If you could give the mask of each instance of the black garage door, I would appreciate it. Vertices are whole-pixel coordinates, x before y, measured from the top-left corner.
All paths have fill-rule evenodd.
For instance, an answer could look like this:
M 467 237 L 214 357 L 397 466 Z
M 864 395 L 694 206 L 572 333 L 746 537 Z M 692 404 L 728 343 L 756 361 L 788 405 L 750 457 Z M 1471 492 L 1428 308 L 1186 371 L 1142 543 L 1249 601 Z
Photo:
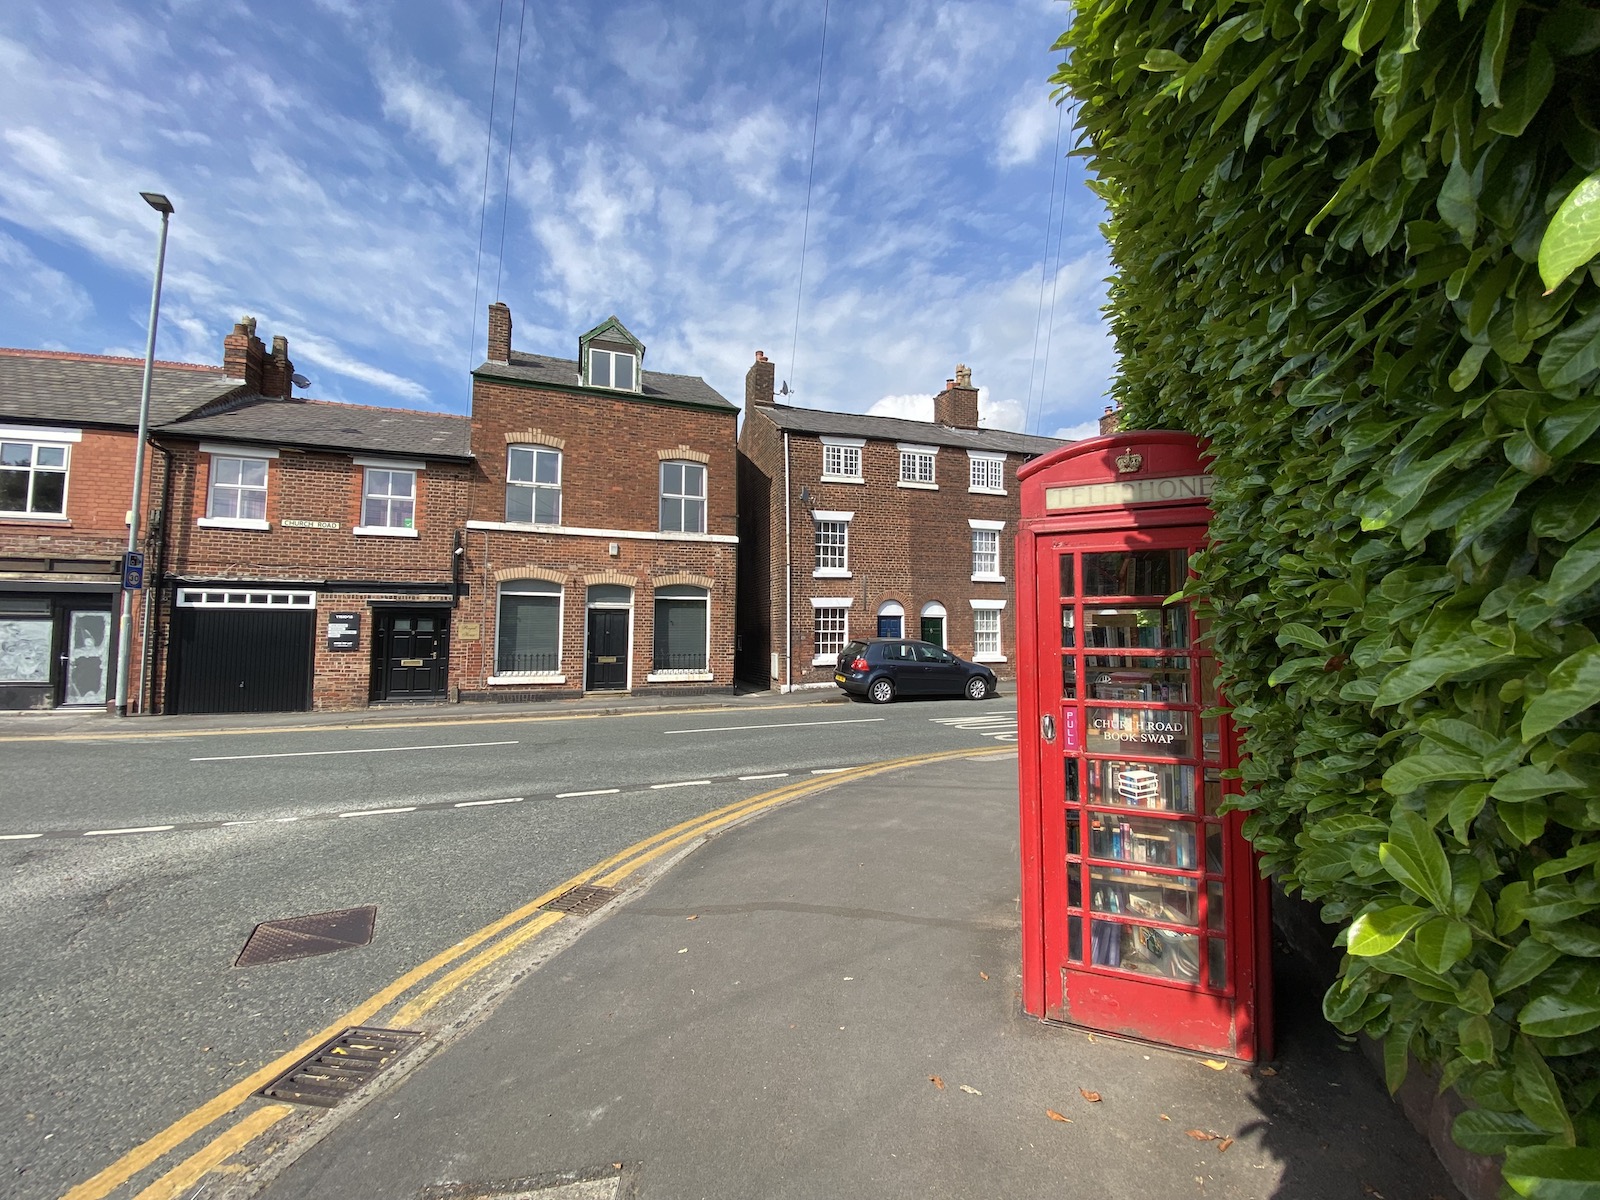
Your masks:
M 315 612 L 178 606 L 174 608 L 169 658 L 171 675 L 168 712 L 191 714 L 296 711 L 310 710 Z

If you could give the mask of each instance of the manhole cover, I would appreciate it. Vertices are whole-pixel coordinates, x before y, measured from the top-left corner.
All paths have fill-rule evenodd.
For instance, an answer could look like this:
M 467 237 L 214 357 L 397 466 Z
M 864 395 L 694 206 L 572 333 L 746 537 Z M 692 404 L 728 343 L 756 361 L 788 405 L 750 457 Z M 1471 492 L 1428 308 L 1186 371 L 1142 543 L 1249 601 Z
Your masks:
M 369 944 L 373 936 L 376 906 L 365 906 L 260 923 L 255 927 L 235 962 L 236 967 L 250 966 L 309 957 Z
M 353 1027 L 333 1038 L 260 1091 L 264 1097 L 320 1107 L 332 1107 L 361 1087 L 423 1036 L 420 1032 L 360 1027 Z
M 555 1172 L 529 1178 L 481 1183 L 458 1183 L 425 1187 L 421 1193 L 422 1200 L 634 1200 L 638 1195 L 637 1164 L 620 1161 L 582 1170 Z
M 621 893 L 617 889 L 588 885 L 579 885 L 567 890 L 540 907 L 544 909 L 575 915 L 585 915 L 596 910 Z

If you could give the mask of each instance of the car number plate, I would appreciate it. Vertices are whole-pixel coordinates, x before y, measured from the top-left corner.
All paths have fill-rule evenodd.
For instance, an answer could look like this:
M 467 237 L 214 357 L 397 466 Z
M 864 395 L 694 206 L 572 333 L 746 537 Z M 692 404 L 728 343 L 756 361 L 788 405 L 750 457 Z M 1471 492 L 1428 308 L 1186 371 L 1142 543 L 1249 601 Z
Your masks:
M 841 673 L 836 673 L 835 678 L 836 682 L 841 683 L 845 682 L 846 677 Z

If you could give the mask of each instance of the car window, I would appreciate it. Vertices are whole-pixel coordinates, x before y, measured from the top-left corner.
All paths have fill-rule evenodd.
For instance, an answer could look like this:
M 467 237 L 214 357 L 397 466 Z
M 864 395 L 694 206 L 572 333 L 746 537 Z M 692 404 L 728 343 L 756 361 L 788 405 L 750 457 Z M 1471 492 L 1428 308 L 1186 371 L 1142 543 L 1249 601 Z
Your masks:
M 924 643 L 915 644 L 916 659 L 923 662 L 942 662 L 947 660 L 942 650 L 930 644 Z
M 885 659 L 892 661 L 907 661 L 911 659 L 910 649 L 905 643 L 892 643 L 885 646 Z
M 845 645 L 840 654 L 841 659 L 853 659 L 862 655 L 866 648 L 866 643 L 859 641 L 851 641 Z

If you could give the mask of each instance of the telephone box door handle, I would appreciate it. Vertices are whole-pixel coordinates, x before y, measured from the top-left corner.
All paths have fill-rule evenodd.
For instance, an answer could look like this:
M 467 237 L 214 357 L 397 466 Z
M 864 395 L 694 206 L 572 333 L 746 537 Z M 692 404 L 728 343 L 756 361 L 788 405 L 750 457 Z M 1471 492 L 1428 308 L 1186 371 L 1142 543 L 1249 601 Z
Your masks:
M 1043 714 L 1041 720 L 1041 736 L 1046 743 L 1054 743 L 1056 734 L 1055 723 L 1052 714 Z

